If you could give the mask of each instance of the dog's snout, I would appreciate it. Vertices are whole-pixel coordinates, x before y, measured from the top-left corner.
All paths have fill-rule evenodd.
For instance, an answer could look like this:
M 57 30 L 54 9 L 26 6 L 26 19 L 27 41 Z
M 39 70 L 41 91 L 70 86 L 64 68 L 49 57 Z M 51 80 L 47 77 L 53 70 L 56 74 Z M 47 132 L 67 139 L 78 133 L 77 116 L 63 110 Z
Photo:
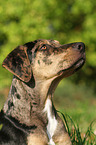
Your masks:
M 64 49 L 66 49 L 71 48 L 79 50 L 80 52 L 84 52 L 85 50 L 85 44 L 82 42 L 77 42 L 73 43 L 67 44 L 60 46 Z
M 76 43 L 74 47 L 79 50 L 81 51 L 79 52 L 85 51 L 85 47 L 84 43 L 80 42 Z

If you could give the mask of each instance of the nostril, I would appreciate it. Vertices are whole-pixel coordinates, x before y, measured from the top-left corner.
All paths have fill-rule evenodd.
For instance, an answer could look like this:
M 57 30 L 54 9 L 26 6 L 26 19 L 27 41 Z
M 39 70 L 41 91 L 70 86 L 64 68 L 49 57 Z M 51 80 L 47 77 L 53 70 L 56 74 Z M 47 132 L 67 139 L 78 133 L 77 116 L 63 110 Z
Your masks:
M 81 50 L 82 49 L 82 45 L 78 45 L 78 49 Z
M 77 49 L 81 51 L 84 51 L 85 50 L 85 46 L 84 43 L 80 42 L 81 43 L 77 43 Z

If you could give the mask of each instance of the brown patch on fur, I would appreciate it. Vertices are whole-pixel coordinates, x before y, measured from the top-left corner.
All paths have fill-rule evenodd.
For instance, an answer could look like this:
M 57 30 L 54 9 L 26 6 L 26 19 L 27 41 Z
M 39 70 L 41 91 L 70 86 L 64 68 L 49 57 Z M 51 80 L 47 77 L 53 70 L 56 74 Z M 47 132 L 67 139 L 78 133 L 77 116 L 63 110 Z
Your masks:
M 27 47 L 21 46 L 18 47 L 11 52 L 6 58 L 3 62 L 2 66 L 9 70 L 9 71 L 22 80 L 26 82 L 27 82 L 31 79 L 32 73 L 29 60 L 28 58 L 27 51 L 26 52 Z
M 48 140 L 47 136 L 43 136 L 40 134 L 31 134 L 27 137 L 27 141 L 28 145 L 48 145 Z

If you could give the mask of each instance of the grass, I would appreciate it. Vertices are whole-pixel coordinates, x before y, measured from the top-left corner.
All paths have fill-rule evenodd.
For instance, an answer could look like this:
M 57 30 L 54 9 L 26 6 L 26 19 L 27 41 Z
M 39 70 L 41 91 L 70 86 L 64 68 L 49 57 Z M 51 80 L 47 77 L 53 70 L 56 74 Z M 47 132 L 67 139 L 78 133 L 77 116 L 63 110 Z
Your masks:
M 64 114 L 59 111 L 56 112 L 58 112 L 62 115 L 66 128 L 67 131 L 71 139 L 72 143 L 72 145 L 96 145 L 96 136 L 93 132 L 93 127 L 95 122 L 96 123 L 95 121 L 92 122 L 85 133 L 86 134 L 82 134 L 82 132 L 80 132 L 80 130 L 79 126 L 75 124 L 71 117 L 69 115 L 65 115 L 67 116 L 66 118 Z
M 88 88 L 84 85 L 79 85 L 81 84 L 76 85 L 69 82 L 69 81 L 65 79 L 65 81 L 61 81 L 58 87 L 55 92 L 54 99 L 55 105 L 57 109 L 61 111 L 59 112 L 62 116 L 64 120 L 66 127 L 66 129 L 68 132 L 72 142 L 72 145 L 96 145 L 96 136 L 94 133 L 96 130 L 96 96 L 92 90 L 91 88 Z M 61 113 L 62 112 L 64 113 Z M 67 114 L 69 115 L 66 115 Z
M 76 123 L 79 124 L 79 125 L 81 132 L 85 132 L 88 127 L 92 121 L 96 119 L 96 93 L 95 95 L 91 88 L 87 88 L 86 86 L 82 85 L 76 85 L 72 84 L 69 82 L 65 80 L 66 81 L 61 81 L 61 82 L 55 92 L 54 99 L 55 107 L 59 110 L 65 114 L 69 114 Z M 95 125 L 94 130 L 96 130 L 96 126 Z

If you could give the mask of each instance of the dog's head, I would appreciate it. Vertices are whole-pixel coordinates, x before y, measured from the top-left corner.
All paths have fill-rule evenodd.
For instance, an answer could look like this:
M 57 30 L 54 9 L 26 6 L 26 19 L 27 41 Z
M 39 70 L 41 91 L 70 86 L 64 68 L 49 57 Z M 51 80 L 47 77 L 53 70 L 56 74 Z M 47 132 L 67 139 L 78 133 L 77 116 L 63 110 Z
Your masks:
M 61 45 L 58 41 L 54 40 L 35 40 L 37 41 L 30 42 L 16 48 L 6 57 L 2 65 L 21 80 L 25 82 L 29 82 L 32 76 L 32 72 L 35 79 L 40 80 L 48 79 L 53 78 L 60 77 L 58 76 L 66 77 L 72 74 L 80 68 L 82 67 L 85 61 L 85 47 L 83 43 L 81 42 L 67 44 Z

